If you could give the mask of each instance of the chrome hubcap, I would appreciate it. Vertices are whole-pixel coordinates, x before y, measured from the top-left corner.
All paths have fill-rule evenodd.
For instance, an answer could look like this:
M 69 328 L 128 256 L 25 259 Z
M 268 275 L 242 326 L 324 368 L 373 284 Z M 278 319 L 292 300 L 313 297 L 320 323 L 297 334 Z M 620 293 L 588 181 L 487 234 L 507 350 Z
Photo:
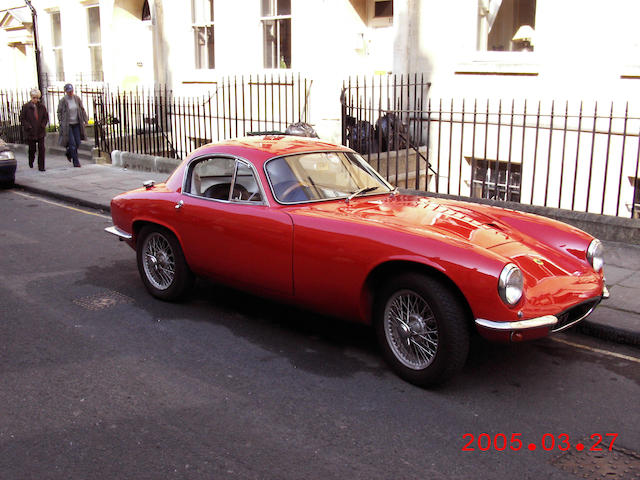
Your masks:
M 403 290 L 395 293 L 387 302 L 384 314 L 384 328 L 387 341 L 393 353 L 400 362 L 407 367 L 416 370 L 420 370 L 429 366 L 435 357 L 438 346 L 438 330 L 434 315 L 429 306 L 422 296 L 410 290 Z
M 161 234 L 156 232 L 148 236 L 145 240 L 143 248 L 143 265 L 146 276 L 150 283 L 156 288 L 160 290 L 164 290 L 170 287 L 174 280 L 175 276 L 175 261 L 172 249 L 167 239 Z

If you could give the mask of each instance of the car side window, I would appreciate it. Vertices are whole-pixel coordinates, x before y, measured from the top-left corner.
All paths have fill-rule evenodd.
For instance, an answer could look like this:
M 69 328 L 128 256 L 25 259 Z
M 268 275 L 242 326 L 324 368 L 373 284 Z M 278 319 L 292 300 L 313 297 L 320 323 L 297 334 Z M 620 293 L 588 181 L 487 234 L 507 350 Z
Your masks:
M 237 162 L 237 168 L 232 198 L 238 200 L 257 202 L 262 202 L 262 197 L 261 192 L 253 172 L 249 166 L 241 162 Z
M 239 201 L 262 202 L 262 195 L 254 174 L 249 166 L 233 158 L 215 157 L 199 161 L 192 167 L 189 185 L 189 193 L 201 197 L 227 201 Z
M 229 196 L 235 170 L 235 159 L 218 157 L 201 160 L 193 166 L 191 176 L 190 193 L 197 196 L 222 200 L 229 200 Z

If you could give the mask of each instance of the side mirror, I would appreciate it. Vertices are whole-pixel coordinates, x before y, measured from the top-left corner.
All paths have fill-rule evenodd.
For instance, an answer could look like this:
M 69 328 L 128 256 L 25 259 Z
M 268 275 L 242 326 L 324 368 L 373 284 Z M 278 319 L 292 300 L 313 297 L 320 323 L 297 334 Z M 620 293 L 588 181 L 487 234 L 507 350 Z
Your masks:
M 144 182 L 143 181 L 143 186 L 148 190 L 152 188 L 155 184 L 155 181 L 153 180 L 148 180 Z

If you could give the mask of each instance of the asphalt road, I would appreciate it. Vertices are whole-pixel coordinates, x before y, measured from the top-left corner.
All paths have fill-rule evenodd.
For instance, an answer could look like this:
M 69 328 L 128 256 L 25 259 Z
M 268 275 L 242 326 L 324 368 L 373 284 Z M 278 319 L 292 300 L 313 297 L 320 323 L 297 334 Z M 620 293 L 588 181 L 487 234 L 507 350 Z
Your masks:
M 551 339 L 514 346 L 495 346 L 476 339 L 466 368 L 454 381 L 436 390 L 421 390 L 398 379 L 381 361 L 370 329 L 300 311 L 199 281 L 193 294 L 182 304 L 162 303 L 146 293 L 137 273 L 134 251 L 102 231 L 111 222 L 105 214 L 65 205 L 16 190 L 0 191 L 0 479 L 156 479 L 179 478 L 270 479 L 400 479 L 603 478 L 589 469 L 604 462 L 616 467 L 614 478 L 640 478 L 640 408 L 640 351 L 569 332 Z M 478 439 L 483 432 L 498 442 L 486 451 L 479 450 Z M 588 452 L 597 439 L 593 434 L 602 434 L 605 452 Z M 556 448 L 545 452 L 541 440 L 546 433 L 547 448 L 555 438 Z M 566 453 L 558 449 L 567 438 L 572 446 Z M 501 452 L 501 435 L 506 435 L 508 448 Z M 462 451 L 471 438 L 472 434 L 474 451 Z M 587 447 L 580 453 L 574 446 L 580 441 Z M 606 450 L 613 438 L 615 433 L 614 452 Z

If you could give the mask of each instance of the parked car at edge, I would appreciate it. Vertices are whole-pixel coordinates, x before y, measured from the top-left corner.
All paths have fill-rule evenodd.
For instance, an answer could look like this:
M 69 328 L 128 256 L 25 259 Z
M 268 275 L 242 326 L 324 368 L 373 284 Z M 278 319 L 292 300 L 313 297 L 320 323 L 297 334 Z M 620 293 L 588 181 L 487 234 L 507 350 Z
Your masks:
M 153 296 L 165 300 L 177 300 L 189 291 L 195 276 L 205 276 L 240 289 L 292 303 L 314 311 L 372 325 L 388 364 L 405 380 L 425 387 L 446 380 L 463 367 L 467 356 L 472 328 L 490 340 L 509 342 L 536 339 L 569 327 L 586 317 L 607 294 L 603 273 L 602 243 L 576 228 L 542 217 L 489 206 L 418 196 L 401 195 L 352 149 L 317 140 L 283 136 L 247 137 L 205 146 L 187 157 L 164 184 L 147 182 L 144 187 L 115 197 L 110 204 L 114 225 L 106 229 L 137 250 L 137 265 L 144 285 Z
M 7 187 L 12 187 L 15 182 L 15 174 L 17 166 L 17 163 L 13 152 L 5 141 L 0 138 L 0 185 Z

